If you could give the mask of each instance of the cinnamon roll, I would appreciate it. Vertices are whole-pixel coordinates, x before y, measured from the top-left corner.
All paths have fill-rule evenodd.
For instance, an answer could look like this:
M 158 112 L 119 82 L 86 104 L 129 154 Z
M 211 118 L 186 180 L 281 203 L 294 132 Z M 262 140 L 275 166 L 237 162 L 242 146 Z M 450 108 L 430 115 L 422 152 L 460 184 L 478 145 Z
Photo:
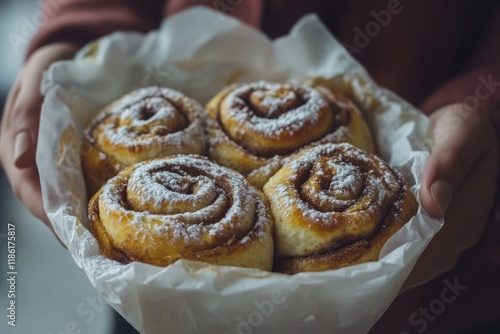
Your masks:
M 197 260 L 214 264 L 257 268 L 271 271 L 274 251 L 272 235 L 273 221 L 264 195 L 248 184 L 244 177 L 236 172 L 216 164 L 203 157 L 188 155 L 178 155 L 139 163 L 126 168 L 105 184 L 89 203 L 89 216 L 91 224 L 91 231 L 98 241 L 101 251 L 108 257 L 123 263 L 138 261 L 165 267 L 179 259 Z
M 289 273 L 330 270 L 364 262 L 377 260 L 384 243 L 417 212 L 417 203 L 407 183 L 401 174 L 377 157 L 346 143 L 321 145 L 303 151 L 297 155 L 273 176 L 264 187 L 275 221 L 275 243 L 277 259 L 275 269 L 280 272 Z
M 259 82 L 229 86 L 213 98 L 207 105 L 208 118 L 208 156 L 218 163 L 236 170 L 246 176 L 251 183 L 261 189 L 265 183 L 283 164 L 285 160 L 302 148 L 323 143 L 349 142 L 369 152 L 374 152 L 371 136 L 358 108 L 348 99 L 340 94 L 333 93 L 321 86 L 315 87 L 289 83 L 269 83 L 263 81 Z
M 104 108 L 91 122 L 90 126 L 84 131 L 81 150 L 82 166 L 89 194 L 94 194 L 107 180 L 115 175 L 125 167 L 138 162 L 158 157 L 182 153 L 187 154 L 203 154 L 205 149 L 204 130 L 204 109 L 195 101 L 172 89 L 156 87 L 148 87 L 131 92 Z

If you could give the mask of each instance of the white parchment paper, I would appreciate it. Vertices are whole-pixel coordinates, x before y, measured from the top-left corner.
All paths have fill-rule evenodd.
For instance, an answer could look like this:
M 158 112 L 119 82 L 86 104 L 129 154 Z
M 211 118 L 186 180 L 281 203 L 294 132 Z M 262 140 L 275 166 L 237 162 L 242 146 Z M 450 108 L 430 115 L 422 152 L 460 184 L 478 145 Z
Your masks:
M 412 191 L 418 195 L 419 177 L 428 154 L 426 147 L 431 143 L 428 119 L 407 103 L 392 93 L 377 86 L 366 72 L 330 34 L 314 15 L 306 16 L 296 24 L 289 35 L 274 41 L 236 20 L 205 8 L 194 8 L 167 19 L 159 30 L 146 35 L 135 33 L 116 33 L 90 44 L 80 51 L 74 60 L 56 63 L 46 73 L 42 89 L 46 97 L 42 110 L 37 160 L 46 210 L 56 232 L 97 290 L 110 304 L 142 333 L 366 333 L 391 303 L 421 253 L 443 222 L 432 219 L 422 210 L 386 244 L 378 261 L 321 273 L 303 273 L 291 276 L 248 269 L 216 266 L 197 262 L 179 261 L 165 269 L 141 263 L 122 265 L 101 255 L 96 241 L 87 229 L 87 200 L 79 157 L 79 142 L 82 130 L 103 106 L 134 89 L 151 85 L 161 85 L 179 90 L 203 104 L 228 84 L 239 81 L 270 80 L 318 80 L 344 91 L 369 112 L 367 116 L 381 157 L 400 170 L 412 185 Z

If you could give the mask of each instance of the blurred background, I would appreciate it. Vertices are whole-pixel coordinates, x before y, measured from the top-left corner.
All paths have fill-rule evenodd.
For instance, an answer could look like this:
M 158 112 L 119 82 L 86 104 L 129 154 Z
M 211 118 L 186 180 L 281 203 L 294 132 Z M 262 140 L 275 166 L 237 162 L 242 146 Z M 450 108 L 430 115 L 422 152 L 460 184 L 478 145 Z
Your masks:
M 0 268 L 2 273 L 0 283 L 0 306 L 1 312 L 0 333 L 44 334 L 89 333 L 98 334 L 110 332 L 112 325 L 112 310 L 108 305 L 103 306 L 97 299 L 97 294 L 84 273 L 75 263 L 67 251 L 63 248 L 44 224 L 30 214 L 14 196 L 4 172 L 0 168 L 0 213 Z M 30 27 L 37 20 L 33 18 L 38 11 L 38 0 L 0 0 L 0 99 L 2 112 L 7 94 L 21 66 L 27 43 L 33 32 Z M 16 327 L 8 326 L 6 317 L 7 299 L 7 227 L 8 223 L 16 225 L 16 264 L 17 268 L 16 293 Z

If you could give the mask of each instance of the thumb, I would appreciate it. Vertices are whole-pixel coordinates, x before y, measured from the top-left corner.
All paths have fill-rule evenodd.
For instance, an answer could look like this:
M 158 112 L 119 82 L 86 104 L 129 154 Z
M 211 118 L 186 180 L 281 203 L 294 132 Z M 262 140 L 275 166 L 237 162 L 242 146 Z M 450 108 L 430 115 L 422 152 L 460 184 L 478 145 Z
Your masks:
M 37 143 L 39 122 L 40 113 L 40 109 L 42 102 L 42 97 L 38 90 L 38 86 L 34 84 L 40 81 L 32 79 L 33 75 L 27 75 L 19 91 L 17 100 L 14 106 L 10 124 L 8 132 L 10 132 L 13 139 L 13 150 L 12 155 L 14 163 L 17 168 L 27 168 L 35 165 L 35 159 Z
M 462 104 L 454 104 L 442 108 L 433 113 L 431 119 L 433 123 L 436 146 L 429 157 L 424 168 L 422 176 L 422 187 L 419 192 L 423 206 L 430 214 L 436 217 L 443 217 L 451 201 L 453 194 L 459 187 L 466 174 L 480 156 L 488 152 L 494 142 L 494 131 L 491 123 L 478 113 L 467 111 Z
M 14 164 L 17 168 L 27 168 L 35 165 L 35 159 L 38 135 L 39 122 L 41 105 L 43 101 L 40 91 L 40 85 L 44 71 L 56 60 L 71 58 L 77 48 L 75 46 L 60 43 L 43 47 L 35 52 L 27 62 L 19 78 L 19 88 L 12 106 L 12 110 L 6 109 L 9 114 L 6 118 L 7 123 L 4 127 L 5 132 L 9 134 L 13 141 L 13 148 L 12 157 Z

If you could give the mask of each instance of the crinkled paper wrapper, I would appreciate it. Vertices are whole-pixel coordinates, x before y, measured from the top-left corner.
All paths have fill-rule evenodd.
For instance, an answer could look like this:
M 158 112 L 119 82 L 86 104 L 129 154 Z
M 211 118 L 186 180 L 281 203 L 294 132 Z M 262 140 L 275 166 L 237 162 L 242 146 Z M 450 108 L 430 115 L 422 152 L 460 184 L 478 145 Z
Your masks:
M 262 80 L 276 81 L 291 80 L 301 82 L 315 80 L 342 90 L 368 111 L 367 116 L 381 157 L 400 170 L 411 184 L 414 194 L 418 194 L 420 176 L 431 144 L 428 119 L 399 97 L 375 84 L 366 72 L 330 34 L 315 15 L 309 15 L 300 20 L 287 36 L 272 41 L 256 30 L 234 19 L 205 8 L 194 8 L 166 19 L 159 30 L 145 35 L 137 33 L 115 33 L 88 45 L 79 52 L 74 60 L 56 63 L 46 73 L 42 88 L 46 96 L 42 111 L 37 159 L 45 208 L 57 234 L 67 246 L 77 265 L 82 268 L 101 295 L 141 333 L 367 333 L 394 299 L 417 259 L 443 222 L 430 218 L 423 209 L 387 242 L 378 261 L 326 272 L 297 274 L 292 276 L 249 269 L 219 266 L 183 260 L 164 268 L 141 263 L 119 264 L 100 255 L 97 242 L 88 230 L 87 200 L 79 155 L 79 146 L 82 130 L 103 106 L 136 88 L 152 85 L 161 85 L 179 90 L 203 104 L 229 83 Z

